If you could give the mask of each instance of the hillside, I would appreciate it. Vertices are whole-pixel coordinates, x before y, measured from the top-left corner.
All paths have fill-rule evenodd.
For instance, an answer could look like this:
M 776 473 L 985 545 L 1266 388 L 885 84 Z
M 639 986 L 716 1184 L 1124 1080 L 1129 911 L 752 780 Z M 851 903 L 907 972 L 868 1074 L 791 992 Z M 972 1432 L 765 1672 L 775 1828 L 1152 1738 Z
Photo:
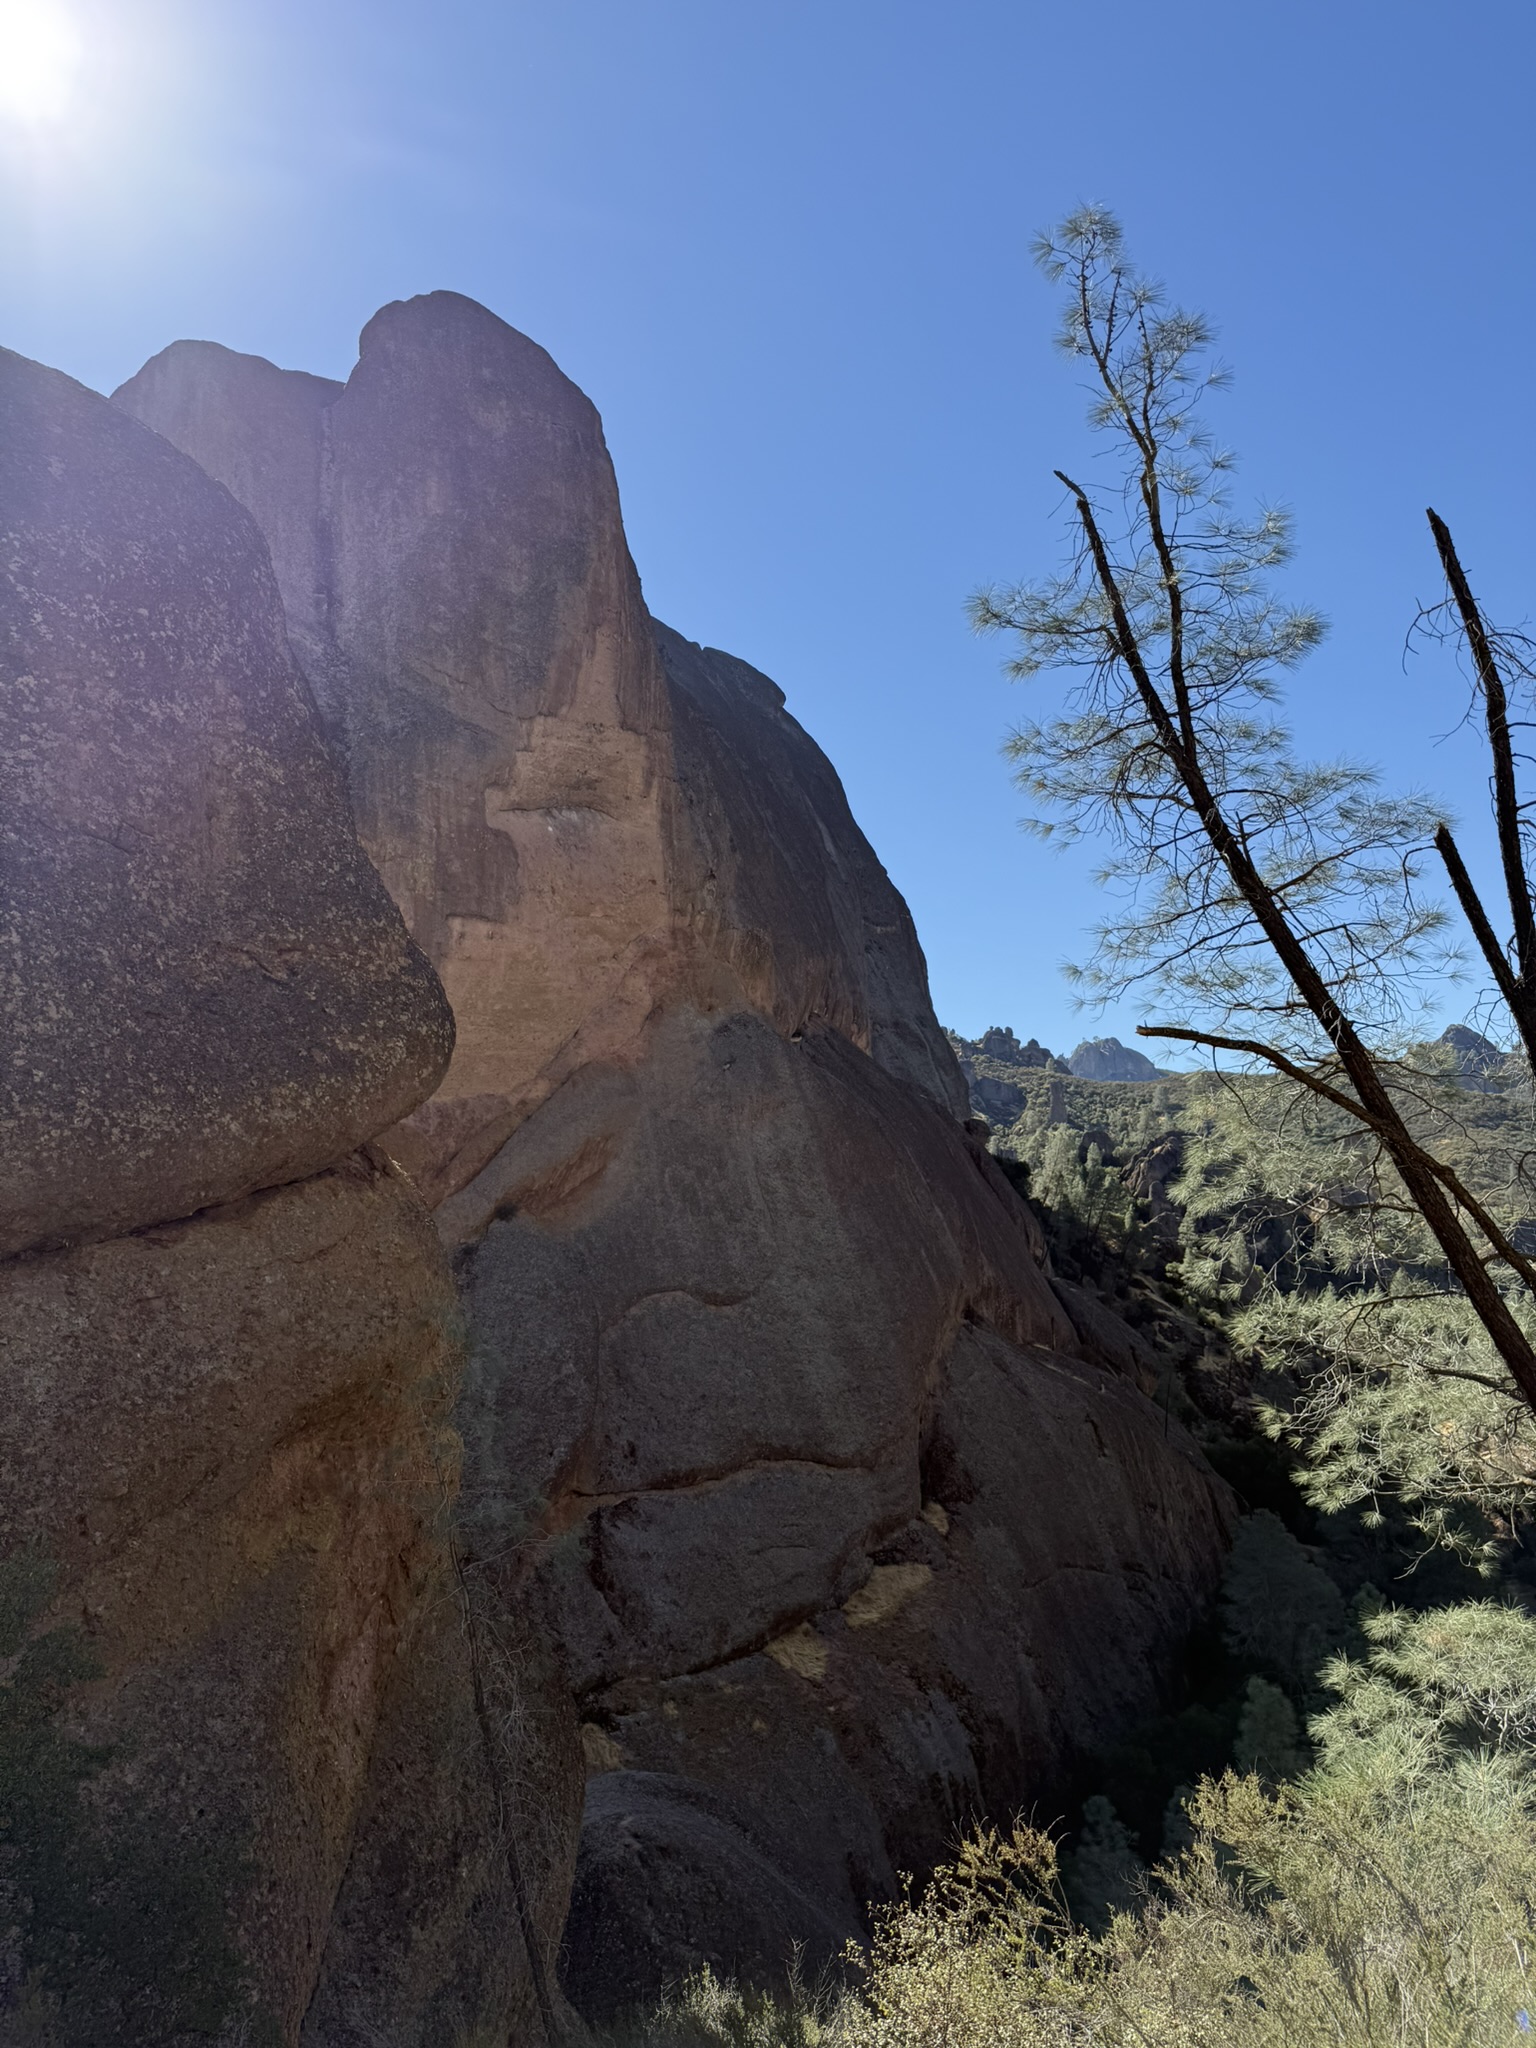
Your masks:
M 1100 1151 L 1122 1166 L 1171 1136 L 1181 1140 L 1211 1132 L 1220 1106 L 1233 1100 L 1233 1087 L 1212 1071 L 1163 1072 L 1156 1079 L 1117 1081 L 1084 1079 L 1067 1062 L 1039 1049 L 1043 1057 L 1017 1057 L 1018 1040 L 1011 1031 L 997 1029 L 976 1042 L 948 1034 L 968 1083 L 973 1111 L 991 1124 L 991 1146 L 997 1154 L 1024 1161 L 1038 1160 L 1050 1130 L 1060 1127 L 1089 1140 L 1095 1133 L 1108 1136 Z M 1409 1049 L 1393 1071 L 1395 1089 L 1420 1133 L 1432 1141 L 1475 1191 L 1496 1201 L 1517 1225 L 1536 1209 L 1536 1185 L 1527 1188 L 1523 1171 L 1533 1143 L 1533 1089 L 1525 1064 L 1465 1027 L 1453 1026 L 1432 1043 Z M 1262 1075 L 1240 1080 L 1245 1096 L 1279 1105 L 1294 1098 L 1290 1084 Z

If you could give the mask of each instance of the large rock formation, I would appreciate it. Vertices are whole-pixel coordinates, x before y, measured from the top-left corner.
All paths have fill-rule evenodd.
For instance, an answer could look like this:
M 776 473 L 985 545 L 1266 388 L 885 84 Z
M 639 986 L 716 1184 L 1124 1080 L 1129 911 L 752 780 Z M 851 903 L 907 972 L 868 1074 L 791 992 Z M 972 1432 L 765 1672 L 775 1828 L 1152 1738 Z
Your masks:
M 1152 1082 L 1162 1078 L 1162 1073 L 1146 1055 L 1135 1049 L 1127 1047 L 1115 1037 L 1081 1042 L 1070 1057 L 1069 1064 L 1071 1073 L 1081 1079 L 1126 1083 Z
M 428 1094 L 446 1059 L 452 1028 L 438 989 L 363 857 L 317 735 L 308 692 L 289 658 L 266 550 L 254 523 L 172 449 L 63 377 L 8 357 L 0 393 L 7 593 L 0 631 L 6 745 L 0 760 L 0 853 L 8 913 L 0 932 L 0 1254 L 127 1229 L 299 1178 L 335 1160 Z
M 438 293 L 381 311 L 343 388 L 201 343 L 169 348 L 116 396 L 242 498 L 267 533 L 293 636 L 345 775 L 362 840 L 451 996 L 459 1034 L 447 1080 L 385 1140 L 430 1198 L 458 1263 L 472 1346 L 461 1410 L 467 1576 L 514 1668 L 542 1638 L 556 1642 L 590 1773 L 564 1968 L 573 1998 L 599 2016 L 690 1964 L 771 1973 L 797 1939 L 822 1956 L 862 1928 L 864 1903 L 943 1850 L 969 1815 L 1046 1798 L 1073 1761 L 1143 1709 L 1216 1574 L 1227 1510 L 1223 1489 L 1117 1364 L 1126 1356 L 1052 1287 L 1035 1224 L 965 1124 L 966 1086 L 932 1011 L 908 913 L 852 820 L 836 777 L 764 676 L 651 624 L 629 558 L 597 415 L 541 350 L 465 299 Z M 547 1821 L 553 1893 L 566 1784 L 529 1768 Z
M 1032 1038 L 1022 1046 L 1010 1027 L 990 1027 L 978 1041 L 968 1041 L 951 1031 L 946 1034 L 968 1088 L 969 1100 L 977 1116 L 996 1128 L 1012 1125 L 1023 1112 L 1028 1097 L 1024 1077 L 1041 1068 L 1055 1074 L 1067 1074 L 1069 1066 Z
M 305 2039 L 439 2044 L 477 2026 L 531 2026 L 532 1974 L 507 1941 L 514 1894 L 445 1536 L 458 1447 L 446 1424 L 461 1365 L 452 1282 L 427 1210 L 373 1138 L 436 1087 L 452 1049 L 452 1021 L 439 984 L 358 845 L 304 679 L 292 660 L 265 542 L 250 515 L 188 458 L 95 394 L 16 355 L 0 354 L 0 1661 L 0 2033 L 41 2044 L 173 2043 Z

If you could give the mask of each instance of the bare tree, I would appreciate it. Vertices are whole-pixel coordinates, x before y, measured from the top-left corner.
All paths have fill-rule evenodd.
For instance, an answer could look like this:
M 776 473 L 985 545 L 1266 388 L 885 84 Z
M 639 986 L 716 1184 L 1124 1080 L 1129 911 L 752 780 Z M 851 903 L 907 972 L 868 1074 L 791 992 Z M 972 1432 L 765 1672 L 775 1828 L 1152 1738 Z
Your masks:
M 1430 508 L 1427 514 L 1450 594 L 1440 611 L 1451 610 L 1471 658 L 1475 689 L 1483 709 L 1491 762 L 1490 795 L 1513 937 L 1508 947 L 1501 944 L 1447 824 L 1438 823 L 1434 838 L 1455 894 L 1489 972 L 1517 1030 L 1532 1070 L 1536 1073 L 1536 915 L 1529 876 L 1532 828 L 1531 802 L 1521 799 L 1504 669 L 1510 666 L 1525 684 L 1530 682 L 1528 647 L 1522 636 L 1498 636 L 1487 627 L 1445 522 Z
M 1141 1035 L 1174 1039 L 1263 1063 L 1350 1114 L 1379 1144 L 1529 1407 L 1536 1410 L 1536 1354 L 1511 1299 L 1536 1303 L 1536 1270 L 1452 1169 L 1417 1140 L 1388 1085 L 1386 1044 L 1415 1011 L 1415 994 L 1445 963 L 1444 914 L 1417 886 L 1429 846 L 1438 844 L 1455 889 L 1504 996 L 1535 1004 L 1536 945 L 1516 822 L 1503 795 L 1509 724 L 1496 664 L 1469 593 L 1461 610 L 1494 743 L 1496 808 L 1516 924 L 1516 963 L 1509 967 L 1444 824 L 1424 797 L 1386 798 L 1371 772 L 1349 762 L 1303 763 L 1275 712 L 1279 678 L 1321 640 L 1318 616 L 1281 603 L 1266 579 L 1290 555 L 1290 521 L 1276 508 L 1244 520 L 1230 508 L 1230 459 L 1201 424 L 1199 397 L 1225 376 L 1211 361 L 1212 331 L 1128 263 L 1117 221 L 1101 209 L 1082 209 L 1036 245 L 1036 258 L 1066 299 L 1059 345 L 1091 372 L 1091 424 L 1105 436 L 1116 470 L 1112 489 L 1090 489 L 1062 472 L 1077 536 L 1068 569 L 1048 581 L 979 593 L 971 608 L 976 627 L 1015 635 L 1014 676 L 1061 668 L 1075 675 L 1063 716 L 1022 728 L 1009 743 L 1021 786 L 1055 814 L 1039 830 L 1103 836 L 1112 850 L 1102 878 L 1125 897 L 1124 914 L 1106 922 L 1083 980 L 1099 998 L 1142 989 L 1178 1006 L 1187 1021 L 1140 1026 Z M 1441 548 L 1456 605 L 1465 589 L 1447 534 Z

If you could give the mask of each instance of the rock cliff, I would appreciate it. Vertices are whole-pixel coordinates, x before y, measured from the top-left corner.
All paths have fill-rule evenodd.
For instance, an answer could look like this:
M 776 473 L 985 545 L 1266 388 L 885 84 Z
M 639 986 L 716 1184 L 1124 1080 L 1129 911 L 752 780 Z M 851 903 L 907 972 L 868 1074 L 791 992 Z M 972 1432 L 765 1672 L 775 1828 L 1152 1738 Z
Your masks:
M 290 628 L 365 848 L 451 998 L 458 1042 L 442 1085 L 382 1140 L 434 1206 L 468 1319 L 461 1539 L 485 1634 L 544 1733 L 536 1752 L 509 1719 L 511 1830 L 528 1846 L 535 1911 L 564 1908 L 562 1845 L 581 1835 L 563 1967 L 575 2003 L 598 2018 L 690 1965 L 771 1974 L 798 1940 L 817 1958 L 862 1928 L 863 1903 L 941 1852 L 969 1816 L 1048 1798 L 1074 1759 L 1142 1711 L 1216 1576 L 1228 1511 L 1223 1489 L 1051 1283 L 1035 1223 L 966 1125 L 966 1086 L 931 1006 L 908 912 L 853 821 L 835 774 L 763 675 L 652 624 L 632 566 L 597 414 L 541 350 L 468 300 L 442 292 L 382 310 L 344 387 L 200 343 L 175 343 L 115 396 L 241 500 L 266 534 Z M 560 1748 L 560 1715 L 585 1756 L 585 1801 Z M 356 2040 L 339 2008 L 305 2040 Z
M 1081 1042 L 1069 1058 L 1070 1071 L 1080 1079 L 1126 1083 L 1152 1082 L 1162 1078 L 1162 1072 L 1146 1055 L 1135 1049 L 1126 1047 L 1114 1036 Z
M 447 1424 L 461 1365 L 452 1280 L 428 1213 L 403 1173 L 370 1141 L 433 1091 L 449 1062 L 453 1023 L 437 979 L 362 852 L 289 639 L 266 545 L 251 515 L 184 454 L 69 378 L 0 352 L 0 1556 L 0 2033 L 42 2045 L 286 2040 L 338 2000 L 363 2022 L 382 2013 L 393 2041 L 444 2042 L 458 2026 L 528 2020 L 529 1966 L 506 1961 L 511 1877 L 487 1812 L 491 1772 L 445 1540 L 458 1448 Z M 389 1857 L 388 1894 L 367 1876 Z

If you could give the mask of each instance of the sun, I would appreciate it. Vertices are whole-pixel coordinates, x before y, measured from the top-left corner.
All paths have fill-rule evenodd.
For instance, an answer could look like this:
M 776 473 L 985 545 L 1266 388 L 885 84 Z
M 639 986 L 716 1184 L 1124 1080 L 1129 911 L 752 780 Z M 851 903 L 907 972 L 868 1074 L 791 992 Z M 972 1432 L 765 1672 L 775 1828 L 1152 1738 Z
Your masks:
M 59 121 L 69 110 L 83 52 L 82 35 L 66 8 L 55 0 L 0 0 L 0 118 L 33 126 Z

